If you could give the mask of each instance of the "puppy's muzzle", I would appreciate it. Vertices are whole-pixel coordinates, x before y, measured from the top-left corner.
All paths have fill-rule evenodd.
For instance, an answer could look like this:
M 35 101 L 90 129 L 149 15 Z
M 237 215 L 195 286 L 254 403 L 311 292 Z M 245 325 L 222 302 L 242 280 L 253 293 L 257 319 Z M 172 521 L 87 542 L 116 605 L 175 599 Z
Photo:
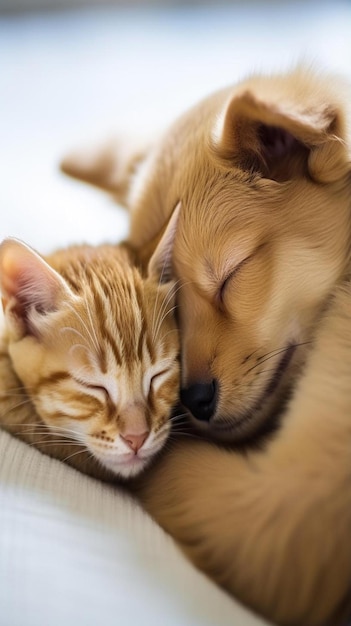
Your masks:
M 209 383 L 196 383 L 186 388 L 181 389 L 180 396 L 182 404 L 188 409 L 197 420 L 209 422 L 216 410 L 218 395 L 218 383 L 216 379 L 214 379 Z

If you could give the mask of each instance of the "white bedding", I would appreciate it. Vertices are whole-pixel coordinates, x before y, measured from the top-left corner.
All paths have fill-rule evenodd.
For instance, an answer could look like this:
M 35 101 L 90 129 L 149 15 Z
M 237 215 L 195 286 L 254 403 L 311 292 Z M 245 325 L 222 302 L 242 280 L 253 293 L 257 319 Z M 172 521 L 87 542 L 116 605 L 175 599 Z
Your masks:
M 349 36 L 351 20 L 347 1 L 316 2 L 311 0 L 301 3 L 248 3 L 192 9 L 132 10 L 103 9 L 0 18 L 0 239 L 9 235 L 20 237 L 44 253 L 59 245 L 82 241 L 118 240 L 127 234 L 127 215 L 100 193 L 64 178 L 58 173 L 57 162 L 67 148 L 86 138 L 114 129 L 141 129 L 157 127 L 170 121 L 177 113 L 203 95 L 256 69 L 281 69 L 304 56 L 350 76 L 351 40 Z M 212 584 L 187 562 L 170 539 L 127 497 L 111 487 L 104 486 L 47 457 L 0 431 L 0 626 L 98 626 L 102 625 L 179 626 L 253 626 L 261 622 Z
M 143 626 L 258 626 L 263 623 L 237 604 L 190 565 L 172 542 L 132 500 L 117 489 L 100 483 L 83 475 L 0 431 L 0 626 L 128 626 L 136 624 Z

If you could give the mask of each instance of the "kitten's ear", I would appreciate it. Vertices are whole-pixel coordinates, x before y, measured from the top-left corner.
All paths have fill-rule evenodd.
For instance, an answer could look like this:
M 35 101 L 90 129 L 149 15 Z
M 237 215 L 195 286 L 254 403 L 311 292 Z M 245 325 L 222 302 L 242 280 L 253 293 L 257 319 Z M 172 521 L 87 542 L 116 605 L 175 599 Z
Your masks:
M 3 310 L 8 321 L 14 325 L 21 335 L 29 334 L 36 335 L 40 334 L 40 325 L 43 321 L 45 314 L 57 310 L 62 300 L 73 296 L 69 288 L 61 276 L 46 263 L 43 258 L 27 245 L 15 239 L 5 239 L 0 246 L 0 286 Z
M 163 234 L 155 250 L 150 259 L 148 266 L 148 276 L 154 278 L 158 283 L 163 284 L 169 282 L 173 279 L 172 256 L 172 251 L 179 217 L 181 206 L 181 202 L 179 202 L 174 210 Z
M 327 183 L 335 181 L 343 176 L 349 171 L 350 165 L 346 147 L 346 135 L 343 106 L 334 99 L 334 93 L 332 89 L 312 75 L 296 72 L 289 77 L 273 79 L 269 82 L 254 80 L 241 93 L 232 95 L 218 119 L 212 135 L 212 141 L 215 152 L 224 159 L 230 160 L 238 167 L 249 172 L 256 172 L 267 178 L 282 181 L 295 177 L 307 175 L 317 182 Z
M 60 168 L 65 174 L 97 187 L 113 195 L 119 203 L 128 208 L 128 197 L 131 182 L 138 168 L 144 161 L 150 150 L 152 142 L 149 138 L 136 138 L 130 135 L 121 135 L 107 141 L 77 149 L 67 154 L 60 164 Z

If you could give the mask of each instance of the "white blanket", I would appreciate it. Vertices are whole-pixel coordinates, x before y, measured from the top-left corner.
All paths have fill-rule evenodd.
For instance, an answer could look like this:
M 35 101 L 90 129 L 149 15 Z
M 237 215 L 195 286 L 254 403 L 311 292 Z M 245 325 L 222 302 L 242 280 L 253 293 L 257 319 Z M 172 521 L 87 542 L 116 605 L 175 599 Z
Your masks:
M 132 499 L 118 490 L 87 477 L 0 431 L 0 622 L 1 626 L 170 626 L 258 626 L 264 623 L 241 607 L 190 565 L 172 541 L 139 507 Z

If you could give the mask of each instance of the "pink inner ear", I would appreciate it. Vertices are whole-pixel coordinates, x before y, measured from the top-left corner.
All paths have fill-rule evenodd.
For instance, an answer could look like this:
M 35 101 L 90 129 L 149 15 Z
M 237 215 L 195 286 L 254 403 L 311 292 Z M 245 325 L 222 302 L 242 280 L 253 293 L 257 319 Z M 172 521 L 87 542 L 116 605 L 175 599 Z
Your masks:
M 33 309 L 44 314 L 56 308 L 59 294 L 63 291 L 63 282 L 60 276 L 35 252 L 20 242 L 8 240 L 0 246 L 0 273 L 1 289 L 6 308 L 11 305 L 11 309 L 28 327 L 28 314 Z

